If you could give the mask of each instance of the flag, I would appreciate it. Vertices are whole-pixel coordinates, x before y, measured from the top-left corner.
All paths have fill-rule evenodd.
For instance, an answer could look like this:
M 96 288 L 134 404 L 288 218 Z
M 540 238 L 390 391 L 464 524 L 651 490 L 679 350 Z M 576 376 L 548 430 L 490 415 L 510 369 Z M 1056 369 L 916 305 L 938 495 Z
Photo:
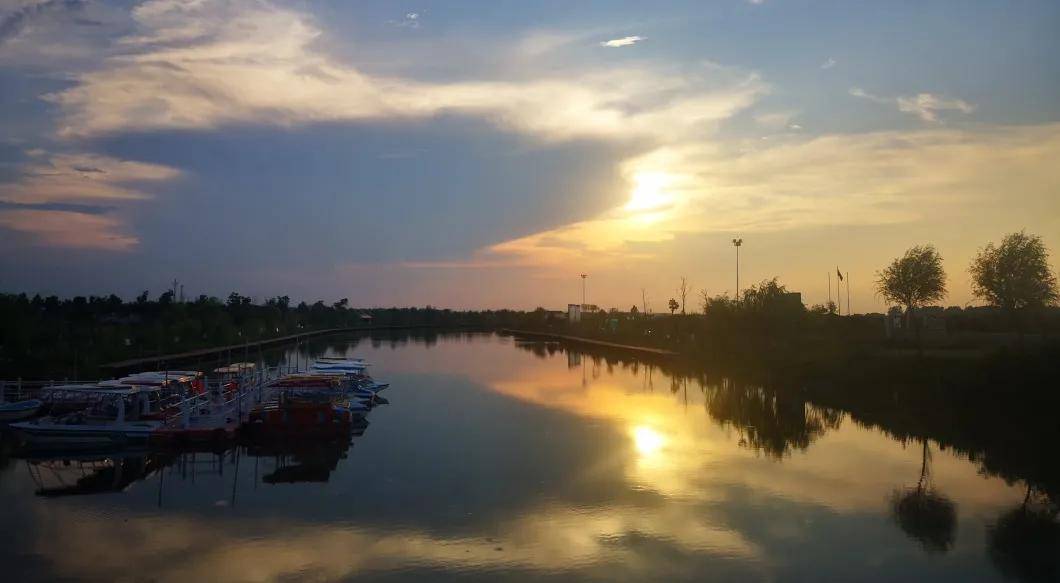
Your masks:
M 837 268 L 837 275 L 839 280 L 841 281 L 845 280 L 844 279 L 842 272 L 840 271 L 838 267 Z

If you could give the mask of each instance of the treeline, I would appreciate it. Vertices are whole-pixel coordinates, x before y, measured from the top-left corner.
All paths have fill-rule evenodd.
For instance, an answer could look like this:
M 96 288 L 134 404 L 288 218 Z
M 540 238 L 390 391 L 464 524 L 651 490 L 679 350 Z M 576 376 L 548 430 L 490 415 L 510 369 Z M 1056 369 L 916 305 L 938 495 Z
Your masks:
M 65 298 L 0 293 L 0 379 L 29 378 L 96 378 L 102 374 L 98 366 L 112 361 L 257 341 L 310 331 L 337 328 L 378 326 L 473 327 L 513 326 L 519 322 L 519 312 L 507 311 L 466 312 L 432 308 L 352 308 L 346 298 L 332 303 L 318 302 L 293 304 L 287 296 L 274 297 L 257 304 L 250 297 L 234 292 L 225 299 L 202 295 L 192 301 L 176 302 L 172 291 L 168 291 L 151 301 L 146 291 L 131 302 L 114 295 Z

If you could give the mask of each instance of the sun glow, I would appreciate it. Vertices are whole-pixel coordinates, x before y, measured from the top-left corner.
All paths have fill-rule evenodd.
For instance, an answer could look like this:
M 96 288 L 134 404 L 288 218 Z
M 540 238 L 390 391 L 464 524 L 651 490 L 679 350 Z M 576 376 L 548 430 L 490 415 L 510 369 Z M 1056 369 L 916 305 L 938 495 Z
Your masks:
M 628 202 L 625 207 L 627 211 L 644 211 L 656 209 L 667 205 L 672 201 L 672 197 L 663 190 L 670 182 L 670 177 L 666 174 L 654 172 L 642 172 L 634 176 L 635 187 Z
M 642 456 L 652 456 L 658 453 L 665 444 L 665 437 L 651 427 L 643 426 L 638 426 L 633 429 L 632 435 L 635 447 Z

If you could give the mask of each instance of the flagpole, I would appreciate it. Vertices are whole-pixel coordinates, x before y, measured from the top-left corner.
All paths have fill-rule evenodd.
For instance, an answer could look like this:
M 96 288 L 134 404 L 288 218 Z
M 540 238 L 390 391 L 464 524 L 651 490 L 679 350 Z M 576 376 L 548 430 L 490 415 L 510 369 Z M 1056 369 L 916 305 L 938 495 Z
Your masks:
M 852 314 L 850 299 L 850 277 L 848 271 L 846 275 L 847 299 L 848 303 L 847 304 L 848 312 L 848 316 Z
M 837 311 L 837 315 L 842 316 L 842 294 L 841 290 L 842 282 L 842 273 L 837 268 L 837 282 L 836 295 Z

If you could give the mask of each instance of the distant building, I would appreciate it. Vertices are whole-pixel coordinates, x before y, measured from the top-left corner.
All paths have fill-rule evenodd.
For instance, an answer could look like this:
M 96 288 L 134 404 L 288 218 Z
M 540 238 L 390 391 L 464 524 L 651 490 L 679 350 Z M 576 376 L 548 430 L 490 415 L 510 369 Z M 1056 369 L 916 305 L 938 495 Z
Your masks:
M 787 307 L 798 309 L 805 309 L 802 300 L 801 292 L 786 292 L 783 296 L 783 300 Z
M 568 321 L 572 323 L 580 322 L 581 319 L 582 309 L 583 308 L 581 304 L 568 304 L 568 308 L 567 313 Z

